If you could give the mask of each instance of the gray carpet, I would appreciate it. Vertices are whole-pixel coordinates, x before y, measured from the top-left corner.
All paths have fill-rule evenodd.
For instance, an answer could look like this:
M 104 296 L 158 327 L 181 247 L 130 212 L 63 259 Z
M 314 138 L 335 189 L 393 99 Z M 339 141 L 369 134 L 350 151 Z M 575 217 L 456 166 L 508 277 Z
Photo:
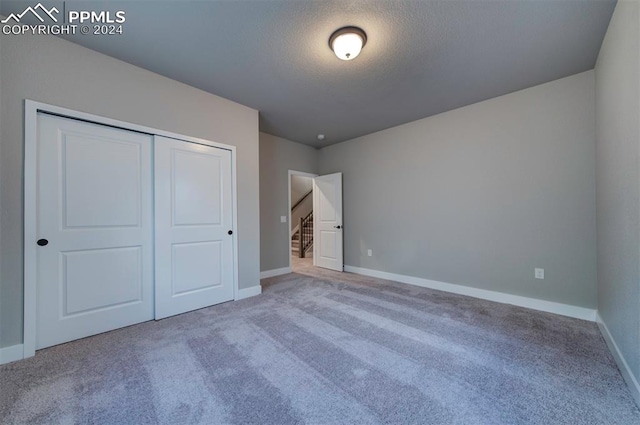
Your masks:
M 149 322 L 44 350 L 33 358 L 0 367 L 0 423 L 5 424 L 153 424 L 379 424 L 640 424 L 640 414 L 595 324 L 524 309 L 353 275 L 299 268 L 300 273 L 264 280 L 264 295 L 237 302 L 224 304 L 156 322 Z

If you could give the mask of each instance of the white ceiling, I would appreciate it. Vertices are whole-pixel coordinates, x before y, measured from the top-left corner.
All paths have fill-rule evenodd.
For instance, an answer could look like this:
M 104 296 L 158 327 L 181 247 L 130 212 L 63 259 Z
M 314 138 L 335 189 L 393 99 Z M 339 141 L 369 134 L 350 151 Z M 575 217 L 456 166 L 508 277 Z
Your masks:
M 108 55 L 260 110 L 260 127 L 262 131 L 317 147 L 324 146 L 591 69 L 595 61 L 615 5 L 615 0 L 448 0 L 441 1 L 300 0 L 138 1 L 66 1 L 65 10 L 125 10 L 124 35 L 110 36 L 75 35 L 64 38 Z M 347 25 L 357 25 L 367 32 L 368 41 L 360 56 L 352 61 L 339 61 L 328 47 L 328 38 L 334 30 Z M 18 12 L 37 1 L 17 2 L 2 0 L 0 14 Z M 41 1 L 46 6 L 57 5 L 62 11 L 62 1 Z M 317 133 L 327 134 L 323 143 L 316 139 Z

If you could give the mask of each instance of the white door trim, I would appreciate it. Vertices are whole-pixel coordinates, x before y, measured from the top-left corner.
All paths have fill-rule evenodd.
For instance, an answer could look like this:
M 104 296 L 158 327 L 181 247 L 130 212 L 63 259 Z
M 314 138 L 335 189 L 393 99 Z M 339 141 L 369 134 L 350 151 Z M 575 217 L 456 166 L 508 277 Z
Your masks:
M 288 188 L 287 197 L 288 201 L 287 214 L 288 218 L 287 229 L 287 233 L 289 236 L 287 239 L 288 246 L 287 250 L 288 254 L 288 269 L 291 270 L 292 264 L 291 259 L 292 255 L 291 246 L 291 191 L 291 177 L 295 175 L 313 178 L 319 176 L 316 174 L 292 170 L 288 170 Z
M 234 300 L 239 300 L 238 283 L 237 181 L 237 168 L 236 147 L 225 144 L 188 136 L 77 111 L 57 106 L 34 101 L 26 99 L 25 104 L 25 116 L 24 120 L 25 130 L 24 189 L 24 237 L 23 241 L 24 267 L 23 271 L 24 275 L 23 348 L 23 359 L 35 355 L 36 339 L 36 325 L 37 305 L 36 291 L 37 287 L 36 270 L 37 252 L 35 242 L 37 235 L 36 221 L 37 174 L 37 113 L 42 112 L 65 117 L 152 135 L 157 135 L 184 141 L 225 149 L 231 151 L 232 161 L 232 219 L 234 232 L 233 236 L 234 272 Z

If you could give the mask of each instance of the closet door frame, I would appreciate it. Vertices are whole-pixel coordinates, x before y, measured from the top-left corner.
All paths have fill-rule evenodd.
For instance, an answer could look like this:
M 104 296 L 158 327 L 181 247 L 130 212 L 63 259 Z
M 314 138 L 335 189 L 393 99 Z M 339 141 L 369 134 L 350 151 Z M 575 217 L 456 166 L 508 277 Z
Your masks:
M 151 135 L 156 136 L 162 136 L 186 142 L 199 144 L 223 149 L 231 151 L 232 185 L 233 261 L 233 299 L 238 301 L 238 246 L 237 215 L 237 188 L 236 147 L 230 145 L 187 136 L 90 114 L 26 99 L 25 104 L 24 129 L 25 133 L 24 170 L 24 227 L 23 252 L 24 258 L 23 281 L 24 285 L 23 328 L 23 353 L 22 358 L 27 358 L 35 355 L 37 323 L 37 247 L 36 243 L 37 237 L 37 150 L 38 141 L 37 126 L 38 113 L 44 113 Z

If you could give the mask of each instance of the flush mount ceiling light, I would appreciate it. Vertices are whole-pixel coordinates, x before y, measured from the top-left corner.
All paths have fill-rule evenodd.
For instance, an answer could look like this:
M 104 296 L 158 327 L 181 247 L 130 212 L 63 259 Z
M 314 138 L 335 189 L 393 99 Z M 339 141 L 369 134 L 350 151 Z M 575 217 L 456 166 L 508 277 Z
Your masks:
M 329 40 L 329 45 L 339 59 L 344 60 L 351 60 L 358 56 L 361 50 L 366 43 L 367 39 L 366 33 L 361 28 L 350 26 L 338 29 L 332 34 Z

